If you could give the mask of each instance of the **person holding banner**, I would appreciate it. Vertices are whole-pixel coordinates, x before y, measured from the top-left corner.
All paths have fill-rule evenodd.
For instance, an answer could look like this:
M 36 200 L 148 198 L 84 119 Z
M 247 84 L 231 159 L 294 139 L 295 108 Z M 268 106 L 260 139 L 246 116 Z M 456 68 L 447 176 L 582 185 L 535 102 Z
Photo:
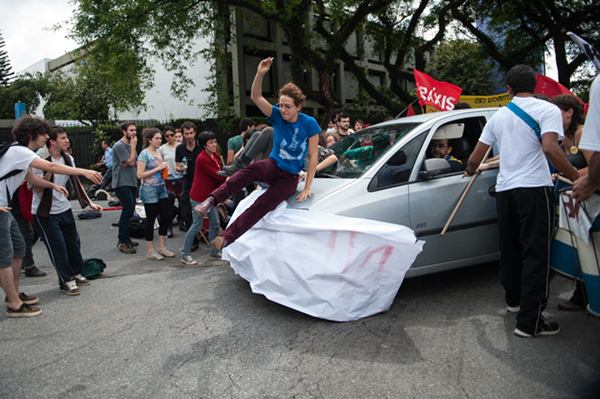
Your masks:
M 570 164 L 560 146 L 558 139 L 563 136 L 563 126 L 560 110 L 554 105 L 533 97 L 536 80 L 534 69 L 524 65 L 517 65 L 509 70 L 506 76 L 508 91 L 511 97 L 511 103 L 494 114 L 487 123 L 466 167 L 466 174 L 476 174 L 478 166 L 490 147 L 495 144 L 499 145 L 501 157 L 496 186 L 496 196 L 501 256 L 501 279 L 505 292 L 507 311 L 517 313 L 514 334 L 520 337 L 531 337 L 557 334 L 560 330 L 558 324 L 547 320 L 542 314 L 547 304 L 549 287 L 549 254 L 554 225 L 554 199 L 552 193 L 553 184 L 546 157 L 569 179 L 576 180 L 579 175 L 577 170 Z
M 296 200 L 300 202 L 312 196 L 312 185 L 316 170 L 318 155 L 318 141 L 321 128 L 314 118 L 301 112 L 306 97 L 294 83 L 288 83 L 279 89 L 279 100 L 277 105 L 272 105 L 262 96 L 262 83 L 264 75 L 268 73 L 274 59 L 270 57 L 260 61 L 251 89 L 251 99 L 268 118 L 274 130 L 273 148 L 268 159 L 255 162 L 238 171 L 219 187 L 210 193 L 206 200 L 195 207 L 194 211 L 205 217 L 212 207 L 238 192 L 252 182 L 257 181 L 269 184 L 269 188 L 225 230 L 224 235 L 217 238 L 212 242 L 217 251 L 232 243 L 252 227 L 265 215 L 291 196 L 296 190 L 300 173 L 304 166 L 307 153 L 309 158 L 306 180 L 303 191 L 296 196 Z

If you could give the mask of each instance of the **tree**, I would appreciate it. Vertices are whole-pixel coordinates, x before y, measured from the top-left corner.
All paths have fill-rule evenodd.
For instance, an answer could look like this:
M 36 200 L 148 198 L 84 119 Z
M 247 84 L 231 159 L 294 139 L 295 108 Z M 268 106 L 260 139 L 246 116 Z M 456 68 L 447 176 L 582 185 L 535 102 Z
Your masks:
M 33 114 L 39 105 L 42 98 L 47 93 L 47 86 L 48 82 L 46 77 L 39 73 L 33 75 L 29 74 L 19 76 L 6 86 L 0 86 L 0 119 L 12 119 L 15 117 L 14 106 L 15 102 L 21 101 L 26 104 L 26 113 Z
M 600 33 L 597 29 L 597 22 L 600 18 L 600 9 L 595 2 L 584 0 L 525 0 L 507 1 L 485 0 L 468 0 L 452 10 L 452 16 L 474 37 L 485 47 L 488 54 L 505 70 L 519 63 L 540 64 L 542 53 L 551 42 L 555 50 L 559 82 L 567 87 L 571 86 L 571 78 L 586 59 L 585 55 L 578 51 L 565 33 L 571 31 L 585 38 L 597 48 L 600 43 Z
M 492 68 L 491 61 L 482 47 L 476 42 L 461 39 L 444 42 L 437 47 L 431 60 L 427 66 L 426 71 L 438 80 L 447 81 L 460 86 L 463 90 L 463 94 L 491 94 L 494 92 L 495 84 L 492 74 Z
M 121 79 L 114 81 L 108 71 L 113 63 L 117 63 L 122 69 L 124 76 L 135 77 L 136 73 L 127 69 L 127 63 L 132 55 L 127 51 L 123 50 L 119 55 L 108 54 L 104 57 L 100 57 L 100 53 L 95 53 L 78 59 L 71 70 L 65 73 L 58 73 L 48 76 L 47 91 L 43 94 L 46 101 L 44 108 L 45 118 L 78 120 L 85 124 L 96 125 L 100 122 L 110 120 L 112 112 L 140 107 L 143 100 L 143 93 L 141 83 L 135 80 L 127 80 Z
M 374 99 L 395 115 L 408 103 L 412 102 L 414 98 L 411 87 L 406 83 L 414 80 L 410 64 L 419 69 L 425 69 L 425 55 L 431 52 L 439 41 L 443 39 L 449 19 L 449 10 L 456 5 L 456 0 L 446 1 L 421 0 L 417 3 L 410 1 L 400 1 L 388 2 L 388 6 L 377 12 L 373 13 L 372 18 L 365 25 L 365 30 L 374 43 L 374 49 L 380 53 L 382 62 L 389 76 L 389 89 L 374 86 L 369 80 L 365 68 L 358 65 L 346 51 L 342 51 L 341 58 L 356 77 L 363 89 Z M 422 37 L 421 32 L 428 30 L 432 33 L 432 37 L 427 41 Z M 394 98 L 401 101 L 393 101 Z
M 136 61 L 141 69 L 141 82 L 149 83 L 152 74 L 148 67 L 149 57 L 156 57 L 177 76 L 172 87 L 172 93 L 181 98 L 192 81 L 186 74 L 187 66 L 203 55 L 192 45 L 201 38 L 208 38 L 212 44 L 210 51 L 203 53 L 213 61 L 227 54 L 227 38 L 215 35 L 215 26 L 223 32 L 227 31 L 229 5 L 251 11 L 276 24 L 286 36 L 292 54 L 291 63 L 292 78 L 310 97 L 328 109 L 340 107 L 340 99 L 334 95 L 333 80 L 337 61 L 342 60 L 358 81 L 361 91 L 391 112 L 400 112 L 405 102 L 412 100 L 410 88 L 404 83 L 413 76 L 405 67 L 413 58 L 417 64 L 424 64 L 424 56 L 443 36 L 448 19 L 448 9 L 454 1 L 421 0 L 415 11 L 412 0 L 224 0 L 220 1 L 202 0 L 157 1 L 151 0 L 140 0 L 125 2 L 114 0 L 99 2 L 91 0 L 78 0 L 74 20 L 73 34 L 88 51 L 110 50 L 112 43 L 119 43 L 137 56 Z M 390 77 L 390 89 L 383 89 L 370 81 L 366 67 L 345 50 L 345 44 L 354 31 L 364 31 L 385 40 L 380 47 L 374 38 L 376 50 L 380 52 Z M 431 40 L 423 40 L 419 35 L 426 27 L 437 27 L 437 32 Z M 312 87 L 307 74 L 313 68 L 318 76 L 318 87 Z M 123 75 L 117 70 L 110 70 L 114 80 L 123 79 Z M 222 73 L 227 64 L 223 64 L 213 70 L 215 77 Z
M 5 44 L 4 40 L 1 33 L 0 31 L 0 86 L 7 86 L 10 80 L 15 77 L 11 67 L 7 52 L 4 50 Z

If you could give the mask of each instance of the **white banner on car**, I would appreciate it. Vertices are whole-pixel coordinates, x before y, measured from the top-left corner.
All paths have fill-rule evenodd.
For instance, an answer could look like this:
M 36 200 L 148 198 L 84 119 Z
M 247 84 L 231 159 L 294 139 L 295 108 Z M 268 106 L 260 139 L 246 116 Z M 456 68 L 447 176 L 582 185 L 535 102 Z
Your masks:
M 315 317 L 336 321 L 347 321 L 360 319 L 389 309 L 398 291 L 406 272 L 422 249 L 424 241 L 417 241 L 412 230 L 404 226 L 364 219 L 334 215 L 314 211 L 287 208 L 287 203 L 283 202 L 235 242 L 223 249 L 223 259 L 228 260 L 235 273 L 248 281 L 253 292 L 260 294 L 275 302 Z M 253 193 L 238 205 L 230 224 L 265 191 L 261 190 Z

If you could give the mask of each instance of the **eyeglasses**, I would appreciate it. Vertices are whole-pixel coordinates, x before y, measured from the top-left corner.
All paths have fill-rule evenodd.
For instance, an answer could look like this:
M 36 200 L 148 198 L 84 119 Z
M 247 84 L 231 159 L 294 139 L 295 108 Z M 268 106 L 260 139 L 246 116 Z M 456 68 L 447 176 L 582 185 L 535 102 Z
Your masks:
M 169 138 L 167 137 L 172 137 L 175 135 L 173 134 L 165 134 L 165 137 Z
M 295 105 L 291 104 L 280 103 L 276 105 L 280 108 L 291 109 L 295 107 Z

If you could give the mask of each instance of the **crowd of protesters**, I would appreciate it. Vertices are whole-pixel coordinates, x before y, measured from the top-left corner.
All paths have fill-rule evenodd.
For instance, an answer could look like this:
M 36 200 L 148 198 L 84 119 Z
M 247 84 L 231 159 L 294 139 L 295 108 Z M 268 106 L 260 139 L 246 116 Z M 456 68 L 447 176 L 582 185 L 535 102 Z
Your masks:
M 301 112 L 306 97 L 298 87 L 289 82 L 280 89 L 277 104 L 272 106 L 262 95 L 262 79 L 274 61 L 269 58 L 259 62 L 250 97 L 268 119 L 269 125 L 259 125 L 249 118 L 241 119 L 237 133 L 228 140 L 226 152 L 220 153 L 215 133 L 208 131 L 198 132 L 193 122 L 185 122 L 180 127 L 146 128 L 142 130 L 143 150 L 138 153 L 138 130 L 134 122 L 126 122 L 120 125 L 122 136 L 111 148 L 107 141 L 102 143 L 103 156 L 99 164 L 107 168 L 103 178 L 98 172 L 75 168 L 75 160 L 69 153 L 69 140 L 63 128 L 50 126 L 45 120 L 27 117 L 17 122 L 12 131 L 17 145 L 10 146 L 0 159 L 0 232 L 10 240 L 3 240 L 0 253 L 0 281 L 6 294 L 7 315 L 13 317 L 35 316 L 42 311 L 34 306 L 39 299 L 19 291 L 19 271 L 24 268 L 27 276 L 43 274 L 33 263 L 31 252 L 36 232 L 46 246 L 59 279 L 59 287 L 67 295 L 79 295 L 78 286 L 91 284 L 83 275 L 79 239 L 65 185 L 70 181 L 83 208 L 100 209 L 87 196 L 76 176 L 84 176 L 102 188 L 112 187 L 122 209 L 118 225 L 117 249 L 125 254 L 135 254 L 139 244 L 131 239 L 130 222 L 135 212 L 138 196 L 144 206 L 146 259 L 159 261 L 177 256 L 177 251 L 166 246 L 176 219 L 185 236 L 179 259 L 185 265 L 197 265 L 191 254 L 201 239 L 211 244 L 210 257 L 220 258 L 222 248 L 232 243 L 280 203 L 295 193 L 300 174 L 305 180 L 304 189 L 295 198 L 300 201 L 310 198 L 312 181 L 324 160 L 335 158 L 331 146 L 369 126 L 359 119 L 353 122 L 347 112 L 336 113 L 323 130 L 314 118 Z M 583 108 L 578 99 L 564 95 L 545 101 L 534 96 L 535 74 L 531 68 L 519 65 L 507 73 L 507 85 L 513 103 L 539 123 L 540 135 L 536 141 L 531 139 L 528 125 L 509 106 L 499 110 L 488 122 L 466 166 L 466 174 L 478 173 L 492 163 L 479 165 L 489 147 L 499 148 L 500 158 L 496 194 L 500 233 L 501 267 L 507 311 L 517 313 L 515 334 L 522 337 L 557 334 L 560 327 L 541 315 L 548 301 L 549 248 L 553 230 L 555 207 L 551 189 L 553 182 L 547 161 L 560 173 L 575 182 L 576 199 L 586 199 L 600 184 L 600 163 L 596 152 L 599 148 L 597 115 L 584 122 Z M 259 181 L 267 190 L 231 224 L 226 220 L 239 201 L 257 186 Z M 578 288 L 569 301 L 558 306 L 563 310 L 582 309 L 582 293 Z M 600 87 L 597 78 L 592 89 L 592 112 L 597 112 Z M 155 223 L 158 219 L 158 243 L 154 244 Z M 441 157 L 450 157 L 450 147 L 441 152 Z

